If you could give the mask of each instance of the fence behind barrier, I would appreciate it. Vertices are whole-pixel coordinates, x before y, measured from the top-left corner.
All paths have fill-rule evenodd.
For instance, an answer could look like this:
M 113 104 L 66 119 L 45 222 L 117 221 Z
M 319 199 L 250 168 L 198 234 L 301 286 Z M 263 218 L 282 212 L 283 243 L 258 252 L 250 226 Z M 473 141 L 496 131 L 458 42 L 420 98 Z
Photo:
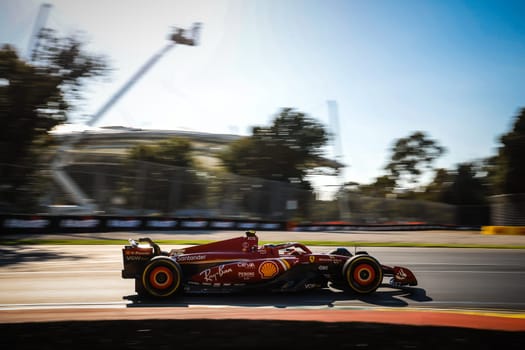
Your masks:
M 56 203 L 68 203 L 68 197 L 53 182 L 49 172 L 46 186 L 42 186 L 43 204 L 39 210 L 33 212 L 56 215 L 99 215 L 123 217 L 176 217 L 225 218 L 233 220 L 247 220 L 271 222 L 316 222 L 345 221 L 357 225 L 423 223 L 446 225 L 490 225 L 490 211 L 488 206 L 457 206 L 427 201 L 369 197 L 349 192 L 335 200 L 319 200 L 317 191 L 306 190 L 298 185 L 258 178 L 234 175 L 223 171 L 198 171 L 192 168 L 170 166 L 140 161 L 98 158 L 90 156 L 89 160 L 78 159 L 65 169 L 97 207 L 96 211 L 87 212 L 70 205 L 56 205 Z M 150 225 L 175 225 L 171 222 L 158 222 Z M 24 211 L 12 211 L 16 213 L 29 213 Z M 89 221 L 80 224 L 92 225 Z

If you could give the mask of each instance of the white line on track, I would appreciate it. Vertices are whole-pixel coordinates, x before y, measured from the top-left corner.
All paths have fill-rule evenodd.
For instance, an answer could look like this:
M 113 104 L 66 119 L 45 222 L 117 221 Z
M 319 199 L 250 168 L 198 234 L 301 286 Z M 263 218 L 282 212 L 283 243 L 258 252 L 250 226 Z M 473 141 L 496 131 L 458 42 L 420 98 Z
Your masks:
M 47 303 L 25 304 L 0 304 L 0 311 L 5 310 L 20 310 L 43 309 L 51 309 L 74 308 L 121 308 L 131 303 L 127 301 L 121 302 L 110 302 L 102 303 L 104 302 L 90 303 Z
M 321 306 L 287 306 L 286 309 L 318 309 L 361 310 L 371 310 L 421 311 L 462 312 L 502 312 L 506 314 L 516 314 L 525 317 L 525 303 L 472 303 L 460 301 L 456 302 L 452 301 L 446 302 L 427 302 L 424 306 L 414 307 L 414 306 L 403 308 L 383 306 L 359 305 Z M 102 308 L 107 309 L 137 308 L 152 307 L 159 307 L 159 304 L 142 304 L 136 307 L 128 301 L 118 302 L 76 303 L 46 303 L 24 304 L 0 304 L 0 311 L 19 310 L 42 310 L 65 309 L 76 309 L 80 308 L 89 309 L 98 309 Z M 246 308 L 251 306 L 238 305 L 205 305 L 197 304 L 195 305 L 185 305 L 184 308 Z M 281 309 L 281 307 L 271 306 L 258 306 L 257 309 Z M 180 304 L 162 304 L 161 308 L 172 307 L 180 307 Z M 438 305 L 447 305 L 452 307 L 441 307 Z

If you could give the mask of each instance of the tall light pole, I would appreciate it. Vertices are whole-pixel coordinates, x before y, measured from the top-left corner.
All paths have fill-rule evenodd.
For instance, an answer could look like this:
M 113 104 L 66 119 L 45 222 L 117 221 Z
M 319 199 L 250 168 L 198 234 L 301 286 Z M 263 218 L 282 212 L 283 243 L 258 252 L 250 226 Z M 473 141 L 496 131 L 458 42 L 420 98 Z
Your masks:
M 334 152 L 335 158 L 338 163 L 343 164 L 342 142 L 341 140 L 340 133 L 339 117 L 337 101 L 332 100 L 327 101 L 328 106 L 330 122 L 331 128 L 334 135 Z M 338 186 L 340 190 L 340 194 L 338 204 L 339 204 L 340 220 L 348 221 L 349 217 L 349 213 L 346 193 L 344 190 L 344 185 L 345 181 L 344 174 L 344 170 L 345 166 L 344 166 L 338 170 Z
M 27 50 L 26 57 L 29 62 L 33 62 L 35 58 L 36 52 L 38 49 L 40 38 L 40 34 L 46 23 L 51 9 L 52 5 L 48 3 L 43 3 L 40 7 L 34 26 L 32 34 L 29 41 Z

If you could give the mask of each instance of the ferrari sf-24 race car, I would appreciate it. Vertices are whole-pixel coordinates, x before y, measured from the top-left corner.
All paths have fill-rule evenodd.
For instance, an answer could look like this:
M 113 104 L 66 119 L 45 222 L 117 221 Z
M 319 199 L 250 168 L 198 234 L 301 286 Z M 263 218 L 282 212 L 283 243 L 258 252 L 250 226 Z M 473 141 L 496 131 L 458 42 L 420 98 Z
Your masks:
M 314 253 L 306 245 L 296 242 L 259 245 L 256 231 L 248 231 L 243 236 L 164 252 L 151 238 L 128 239 L 130 243 L 123 248 L 123 263 L 122 278 L 135 280 L 135 290 L 140 297 L 169 298 L 181 293 L 240 292 L 250 290 L 261 290 L 289 292 L 328 287 L 363 295 L 375 292 L 382 284 L 385 277 L 390 277 L 390 286 L 397 288 L 417 285 L 417 279 L 409 269 L 404 267 L 383 265 L 374 257 L 363 251 L 352 253 L 345 248 L 338 248 L 326 253 Z

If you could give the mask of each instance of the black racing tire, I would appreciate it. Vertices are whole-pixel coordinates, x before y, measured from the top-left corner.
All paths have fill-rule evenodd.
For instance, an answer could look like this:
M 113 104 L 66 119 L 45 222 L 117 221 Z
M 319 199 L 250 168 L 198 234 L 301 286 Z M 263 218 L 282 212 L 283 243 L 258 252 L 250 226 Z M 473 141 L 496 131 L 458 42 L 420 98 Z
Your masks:
M 343 268 L 343 278 L 349 290 L 362 295 L 370 294 L 376 291 L 382 283 L 383 279 L 383 272 L 380 264 L 376 259 L 369 255 L 361 254 L 353 257 L 346 262 Z
M 166 298 L 174 295 L 182 289 L 182 271 L 180 265 L 175 261 L 167 257 L 159 256 L 152 259 L 147 265 L 142 273 L 141 282 L 141 289 L 148 295 L 157 298 Z

